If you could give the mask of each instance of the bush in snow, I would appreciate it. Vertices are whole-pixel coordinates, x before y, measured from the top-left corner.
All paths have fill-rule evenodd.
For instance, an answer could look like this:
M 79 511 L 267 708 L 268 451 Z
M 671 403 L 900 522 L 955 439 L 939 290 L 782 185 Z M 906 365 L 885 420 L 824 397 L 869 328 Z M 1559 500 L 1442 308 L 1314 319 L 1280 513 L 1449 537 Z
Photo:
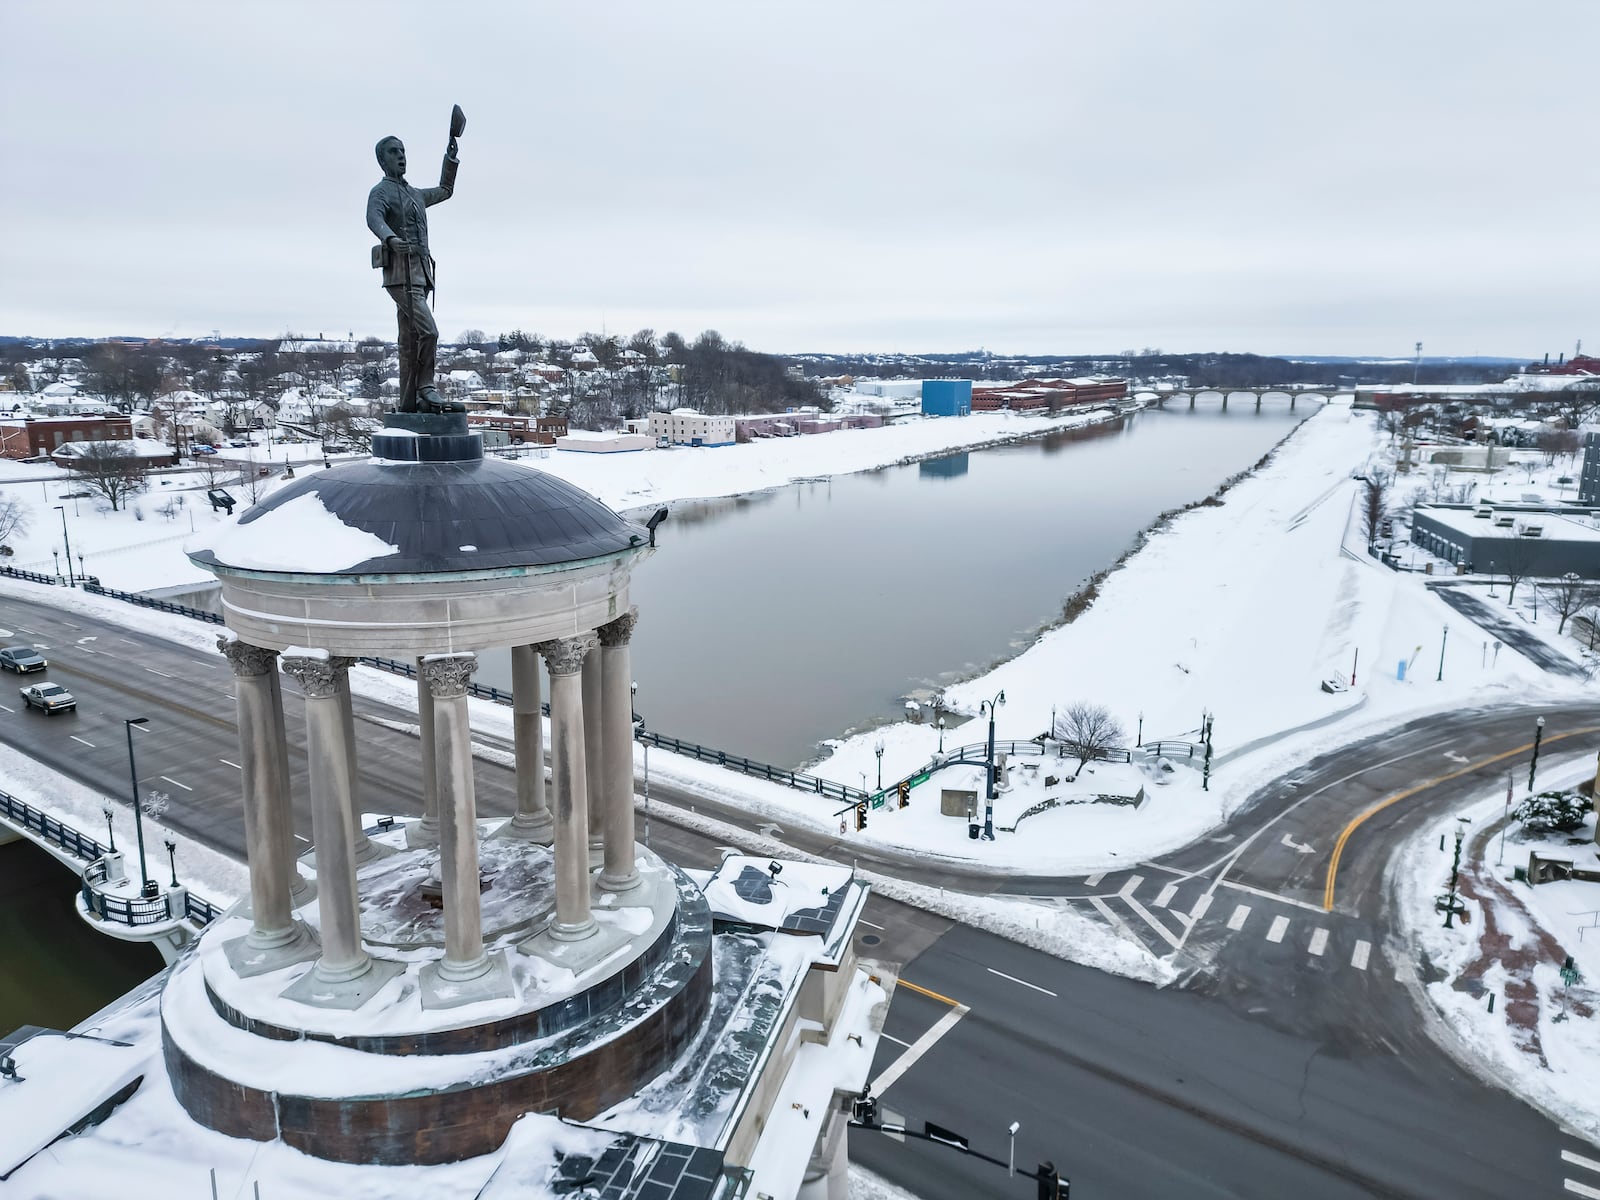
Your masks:
M 1564 792 L 1548 791 L 1526 798 L 1515 808 L 1513 815 L 1528 830 L 1546 830 L 1569 831 L 1579 828 L 1584 822 L 1590 810 L 1589 801 L 1578 792 Z

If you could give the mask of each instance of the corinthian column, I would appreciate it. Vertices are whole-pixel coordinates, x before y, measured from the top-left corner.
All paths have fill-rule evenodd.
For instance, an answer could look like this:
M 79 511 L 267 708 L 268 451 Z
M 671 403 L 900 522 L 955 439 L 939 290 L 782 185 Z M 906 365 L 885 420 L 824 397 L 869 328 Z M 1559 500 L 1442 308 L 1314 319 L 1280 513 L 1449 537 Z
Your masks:
M 630 642 L 638 617 L 636 608 L 597 629 L 600 641 L 604 780 L 600 793 L 604 810 L 604 867 L 599 878 L 600 888 L 620 893 L 638 886 L 640 880 L 635 863 L 633 789 L 633 737 Z
M 548 667 L 550 680 L 551 750 L 555 829 L 556 915 L 547 933 L 557 941 L 576 941 L 593 935 L 597 929 L 590 903 L 588 785 L 585 740 L 584 709 L 580 677 L 586 657 L 596 645 L 591 635 L 542 642 L 538 648 Z
M 411 847 L 430 847 L 439 844 L 439 800 L 436 757 L 437 747 L 434 720 L 434 706 L 432 694 L 424 677 L 420 658 L 417 663 L 417 680 L 423 812 L 420 820 L 407 827 L 407 845 Z
M 345 750 L 345 758 L 348 776 L 348 792 L 352 815 L 353 849 L 357 864 L 369 861 L 378 854 L 378 849 L 365 834 L 361 823 L 362 809 L 359 781 L 358 755 L 354 724 L 353 701 L 349 679 L 349 668 L 357 663 L 355 658 L 338 657 L 328 660 L 335 668 L 335 679 Z
M 484 949 L 481 919 L 479 863 L 467 688 L 478 661 L 473 653 L 426 656 L 420 660 L 420 671 L 432 697 L 438 744 L 439 839 L 445 938 L 445 957 L 422 970 L 422 1001 L 425 1008 L 448 1007 L 509 993 L 509 978 L 503 970 L 488 991 L 477 985 L 496 966 Z
M 225 949 L 230 962 L 241 977 L 259 974 L 317 956 L 317 943 L 309 928 L 292 916 L 291 876 L 296 875 L 286 813 L 291 802 L 280 697 L 276 695 L 276 653 L 224 635 L 216 641 L 234 672 L 239 738 L 244 823 L 250 883 L 252 928 L 244 937 L 228 942 Z
M 603 718 L 602 677 L 599 647 L 591 637 L 590 646 L 582 665 L 581 686 L 585 765 L 590 801 L 589 828 L 589 867 L 600 867 L 604 860 L 604 828 L 606 819 L 604 757 L 605 730 Z
M 360 934 L 353 812 L 349 796 L 350 769 L 340 697 L 339 676 L 346 672 L 349 660 L 310 654 L 283 656 L 283 670 L 298 681 L 305 698 L 308 768 L 313 817 L 322 953 L 311 973 L 283 994 L 313 1005 L 344 1008 L 360 1006 L 392 971 L 370 981 L 364 978 L 374 972 L 374 962 L 363 947 Z M 383 966 L 398 969 L 398 963 Z
M 516 815 L 497 832 L 497 836 L 521 839 L 549 845 L 553 837 L 553 820 L 545 798 L 543 740 L 543 726 L 537 646 L 521 645 L 511 649 L 513 704 L 513 722 L 517 807 Z

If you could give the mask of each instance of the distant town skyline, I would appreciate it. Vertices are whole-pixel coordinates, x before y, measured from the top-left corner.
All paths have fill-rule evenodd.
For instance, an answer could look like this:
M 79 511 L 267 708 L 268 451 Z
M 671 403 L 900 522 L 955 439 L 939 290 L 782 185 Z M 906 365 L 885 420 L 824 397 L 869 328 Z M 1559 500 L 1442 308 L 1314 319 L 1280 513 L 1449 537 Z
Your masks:
M 0 333 L 34 336 L 274 336 L 322 331 L 393 338 L 392 309 L 369 265 L 363 199 L 379 173 L 371 148 L 386 133 L 405 139 L 413 184 L 435 182 L 452 102 L 469 114 L 456 197 L 431 214 L 441 332 L 525 330 L 569 339 L 584 331 L 705 331 L 772 353 L 834 352 L 1115 354 L 1130 349 L 1409 358 L 1420 340 L 1428 357 L 1569 355 L 1600 301 L 1600 249 L 1588 232 L 1600 168 L 1587 153 L 1587 57 L 1600 17 L 1584 0 L 1554 0 L 1514 17 L 1488 2 L 1299 6 L 1142 0 L 1116 6 L 902 2 L 755 7 L 726 0 L 612 4 L 603 23 L 586 11 L 485 3 L 456 14 L 415 3 L 317 5 L 15 0 L 6 22 L 15 53 L 0 83 L 0 151 L 17 172 L 0 200 Z

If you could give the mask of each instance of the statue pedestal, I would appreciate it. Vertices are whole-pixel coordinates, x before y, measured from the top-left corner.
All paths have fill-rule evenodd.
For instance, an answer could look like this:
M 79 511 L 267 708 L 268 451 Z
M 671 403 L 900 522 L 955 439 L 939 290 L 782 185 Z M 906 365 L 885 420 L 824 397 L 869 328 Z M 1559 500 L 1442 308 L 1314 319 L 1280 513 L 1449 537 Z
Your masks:
M 372 436 L 373 457 L 389 461 L 412 462 L 445 462 L 479 460 L 483 458 L 482 436 L 469 431 L 465 413 L 414 413 L 390 412 L 384 416 L 384 428 Z

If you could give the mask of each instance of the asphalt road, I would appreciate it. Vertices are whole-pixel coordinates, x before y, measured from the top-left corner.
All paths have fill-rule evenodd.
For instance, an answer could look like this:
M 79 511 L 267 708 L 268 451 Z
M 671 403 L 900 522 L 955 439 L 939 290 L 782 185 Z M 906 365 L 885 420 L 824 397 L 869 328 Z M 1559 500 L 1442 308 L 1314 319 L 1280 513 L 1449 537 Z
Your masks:
M 942 885 L 1040 895 L 1084 909 L 1182 967 L 1181 984 L 1161 990 L 1098 973 L 874 896 L 858 934 L 862 955 L 902 964 L 901 978 L 969 1008 L 901 1071 L 883 1097 L 887 1108 L 960 1131 L 990 1153 L 1005 1155 L 1005 1124 L 1019 1119 L 1018 1162 L 1053 1158 L 1081 1196 L 1530 1196 L 1558 1194 L 1573 1170 L 1561 1150 L 1600 1159 L 1525 1105 L 1463 1073 L 1421 1033 L 1410 983 L 1418 966 L 1391 960 L 1380 880 L 1395 835 L 1502 778 L 1507 763 L 1524 762 L 1535 711 L 1547 713 L 1546 751 L 1600 741 L 1600 709 L 1462 713 L 1448 723 L 1419 723 L 1311 762 L 1256 797 L 1209 840 L 1118 873 L 1085 878 L 999 876 L 919 865 L 848 839 L 790 831 L 785 838 L 799 848 Z M 149 728 L 135 735 L 141 785 L 172 797 L 164 821 L 221 850 L 242 857 L 231 674 L 222 658 L 9 596 L 0 601 L 0 624 L 51 657 L 50 677 L 78 694 L 77 716 L 23 712 L 0 690 L 1 740 L 112 796 L 127 796 L 126 716 L 149 716 Z M 935 1146 L 856 1132 L 851 1155 L 928 1199 L 1031 1194 L 1032 1186 Z M 418 742 L 389 727 L 415 716 L 357 699 L 364 802 L 369 811 L 417 812 Z M 671 822 L 670 805 L 681 802 L 752 829 L 757 818 L 656 783 L 652 848 L 687 866 L 713 866 L 721 855 L 715 841 Z M 902 986 L 891 1010 L 875 1073 L 902 1057 L 952 1009 L 918 990 Z M 508 814 L 515 805 L 511 771 L 480 759 L 476 786 L 484 814 Z M 305 798 L 299 698 L 285 688 L 297 797 Z M 1332 911 L 1324 911 L 1329 867 L 1343 835 Z M 1398 799 L 1344 835 L 1356 815 L 1398 795 Z M 309 837 L 309 814 L 299 810 L 296 829 Z

